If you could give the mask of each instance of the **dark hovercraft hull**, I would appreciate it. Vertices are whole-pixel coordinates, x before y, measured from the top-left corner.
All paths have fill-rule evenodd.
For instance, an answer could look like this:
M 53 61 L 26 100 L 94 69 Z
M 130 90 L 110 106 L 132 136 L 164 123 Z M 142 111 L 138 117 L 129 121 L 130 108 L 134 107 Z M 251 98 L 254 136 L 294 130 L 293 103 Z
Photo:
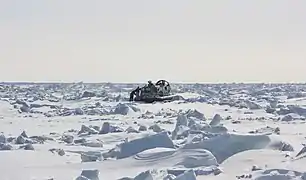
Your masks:
M 165 102 L 181 100 L 184 99 L 180 96 L 176 95 L 169 95 L 171 96 L 156 97 L 150 98 L 136 99 L 133 101 L 138 102 L 152 103 L 155 102 Z

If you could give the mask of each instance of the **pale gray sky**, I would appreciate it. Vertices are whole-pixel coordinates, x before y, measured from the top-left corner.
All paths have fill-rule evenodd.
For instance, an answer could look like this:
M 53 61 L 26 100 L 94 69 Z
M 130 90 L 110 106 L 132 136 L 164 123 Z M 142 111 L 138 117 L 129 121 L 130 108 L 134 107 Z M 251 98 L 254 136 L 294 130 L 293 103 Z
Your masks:
M 274 82 L 305 81 L 306 77 L 306 0 L 150 0 L 30 0 L 0 0 L 0 76 L 2 81 L 92 81 L 141 82 L 150 79 L 154 81 L 161 78 L 171 81 L 208 82 Z

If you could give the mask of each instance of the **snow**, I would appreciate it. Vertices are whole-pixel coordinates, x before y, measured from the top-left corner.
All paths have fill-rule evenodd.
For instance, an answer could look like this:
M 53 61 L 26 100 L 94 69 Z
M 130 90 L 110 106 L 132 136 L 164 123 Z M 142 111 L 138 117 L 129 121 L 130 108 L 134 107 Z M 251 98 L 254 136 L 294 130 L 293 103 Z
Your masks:
M 185 98 L 171 102 L 146 104 L 142 103 L 128 102 L 128 94 L 130 85 L 118 84 L 85 84 L 79 83 L 73 85 L 69 84 L 1 85 L 0 92 L 0 172 L 2 180 L 63 180 L 72 179 L 83 180 L 120 179 L 143 180 L 215 180 L 230 179 L 279 180 L 286 179 L 298 180 L 306 179 L 305 155 L 306 103 L 305 98 L 301 97 L 304 93 L 306 86 L 301 84 L 290 85 L 282 84 L 267 85 L 259 84 L 238 84 L 182 85 L 172 84 L 172 91 Z

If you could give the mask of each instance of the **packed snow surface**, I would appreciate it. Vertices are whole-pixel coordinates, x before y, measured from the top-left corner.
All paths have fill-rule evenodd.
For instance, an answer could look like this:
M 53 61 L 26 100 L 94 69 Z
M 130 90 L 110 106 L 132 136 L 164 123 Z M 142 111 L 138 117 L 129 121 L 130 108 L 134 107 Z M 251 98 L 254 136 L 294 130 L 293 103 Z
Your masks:
M 114 84 L 110 83 L 98 84 L 73 83 L 69 84 L 0 84 L 0 180 L 159 180 L 221 180 L 242 179 L 265 180 L 306 180 L 305 144 L 306 130 L 306 85 L 300 84 L 172 84 L 173 94 L 183 97 L 175 101 L 169 102 L 157 102 L 151 104 L 128 102 L 129 93 L 138 84 Z

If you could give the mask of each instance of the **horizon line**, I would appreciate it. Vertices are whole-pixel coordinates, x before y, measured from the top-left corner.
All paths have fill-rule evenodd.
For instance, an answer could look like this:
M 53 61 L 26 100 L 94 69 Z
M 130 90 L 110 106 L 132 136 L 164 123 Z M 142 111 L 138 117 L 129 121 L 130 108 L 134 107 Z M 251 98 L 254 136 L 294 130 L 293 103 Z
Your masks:
M 88 84 L 105 84 L 109 83 L 116 84 L 144 84 L 148 82 L 133 82 L 115 81 L 114 82 L 108 81 L 95 82 L 79 81 L 0 81 L 1 86 L 3 84 L 75 84 L 79 83 Z M 167 81 L 171 84 L 306 84 L 306 82 L 263 82 L 258 81 L 256 82 L 249 81 L 241 82 L 173 82 Z

